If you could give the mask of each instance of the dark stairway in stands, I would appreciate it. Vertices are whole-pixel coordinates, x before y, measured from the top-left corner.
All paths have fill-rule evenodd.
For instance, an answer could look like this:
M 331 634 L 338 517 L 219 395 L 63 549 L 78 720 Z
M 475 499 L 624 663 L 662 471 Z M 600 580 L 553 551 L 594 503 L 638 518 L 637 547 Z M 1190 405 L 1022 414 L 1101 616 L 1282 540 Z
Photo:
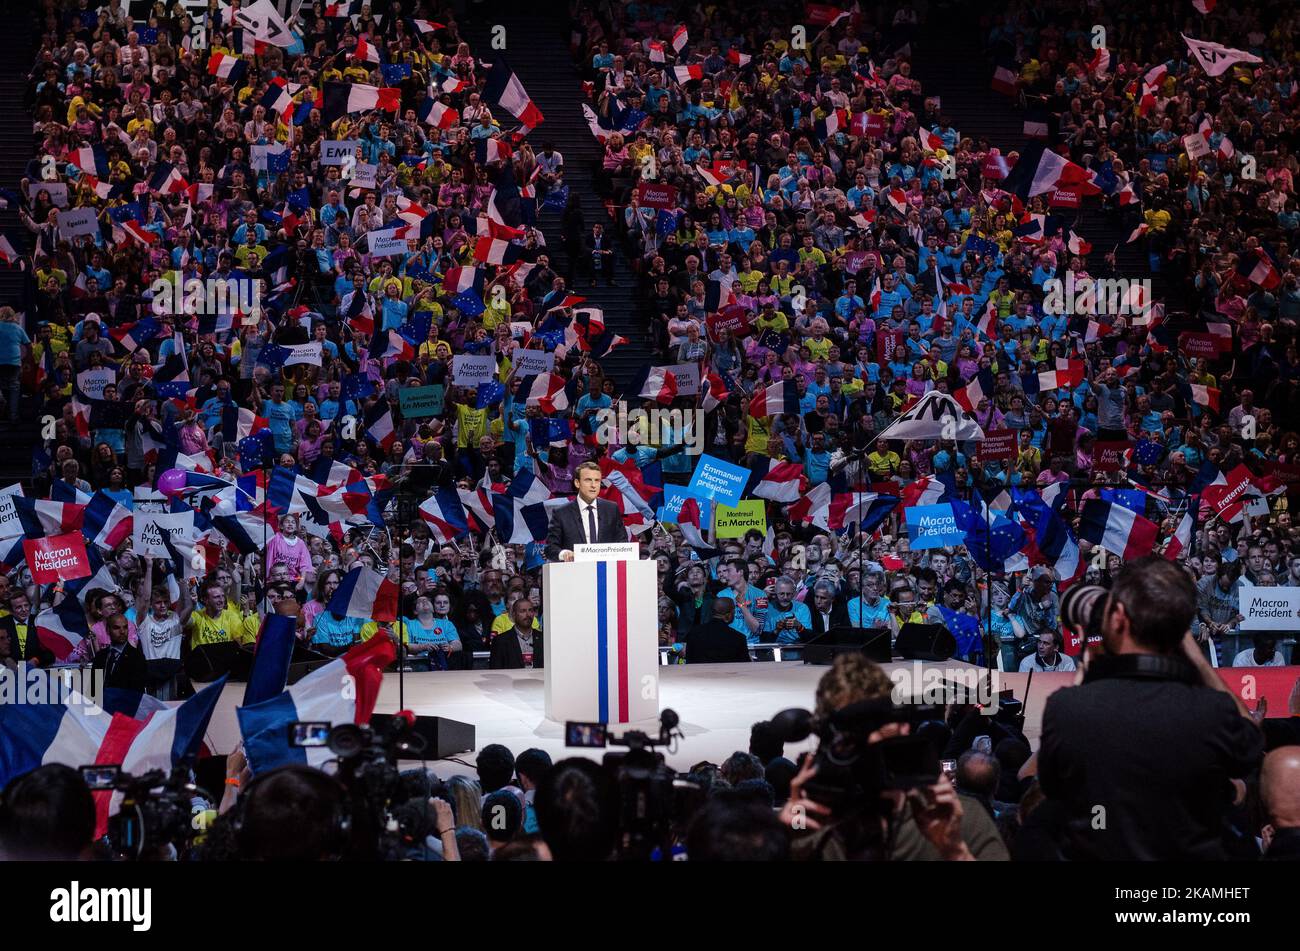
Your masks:
M 983 53 L 981 39 L 988 27 L 980 25 L 980 4 L 956 3 L 943 10 L 932 11 L 931 22 L 922 28 L 913 47 L 913 75 L 922 82 L 925 96 L 940 96 L 942 114 L 948 117 L 959 134 L 976 140 L 983 138 L 1003 153 L 1020 150 L 1030 141 L 1023 131 L 1024 112 L 1018 101 L 993 90 L 990 85 L 996 64 Z M 1103 267 L 1105 254 L 1115 248 L 1119 274 L 1131 278 L 1153 278 L 1153 290 L 1158 300 L 1171 290 L 1158 276 L 1151 274 L 1144 242 L 1126 243 L 1135 224 L 1122 224 L 1117 217 L 1098 208 L 1095 201 L 1079 212 L 1054 210 L 1094 247 L 1087 261 L 1094 272 Z
M 492 27 L 499 24 L 506 28 L 506 48 L 500 51 L 545 119 L 527 138 L 536 153 L 549 140 L 564 157 L 566 183 L 580 196 L 587 229 L 598 221 L 606 223 L 606 233 L 613 234 L 613 223 L 594 189 L 592 172 L 601 157 L 601 148 L 586 124 L 581 107 L 587 100 L 582 91 L 582 80 L 570 54 L 568 22 L 559 5 L 482 4 L 461 22 L 461 32 L 479 61 L 490 61 L 495 51 L 491 47 Z M 619 243 L 615 241 L 615 287 L 588 288 L 582 280 L 571 290 L 588 298 L 588 304 L 602 309 L 607 328 L 631 341 L 600 362 L 621 387 L 627 385 L 648 360 L 647 339 L 639 318 L 635 279 Z M 538 218 L 554 268 L 563 275 L 566 270 L 558 211 L 542 211 Z M 517 124 L 502 108 L 493 106 L 494 115 L 507 131 Z
M 4 16 L 4 29 L 0 31 L 0 186 L 17 192 L 34 150 L 31 118 L 24 101 L 27 72 L 34 61 L 31 9 L 17 3 L 2 3 L 0 9 Z M 40 437 L 35 417 L 36 403 L 30 394 L 24 393 L 20 403 L 21 413 L 18 425 L 10 424 L 6 415 L 0 417 L 0 488 L 18 481 L 30 483 L 32 449 Z M 24 307 L 24 273 L 17 266 L 0 263 L 0 305 L 12 306 L 21 312 Z M 20 253 L 30 252 L 31 234 L 21 225 L 16 207 L 0 208 L 0 229 Z M 34 331 L 34 314 L 28 314 L 25 326 L 30 336 Z

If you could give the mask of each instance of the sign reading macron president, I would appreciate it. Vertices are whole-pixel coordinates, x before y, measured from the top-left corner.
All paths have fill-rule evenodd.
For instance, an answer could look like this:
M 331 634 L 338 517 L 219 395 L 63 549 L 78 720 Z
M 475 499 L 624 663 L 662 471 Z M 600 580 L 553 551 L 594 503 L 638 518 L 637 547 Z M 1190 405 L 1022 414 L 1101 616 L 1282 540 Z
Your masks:
M 748 470 L 703 453 L 698 461 L 688 488 L 690 494 L 729 506 L 738 506 L 749 475 Z
M 23 541 L 24 554 L 34 580 L 38 585 L 86 577 L 92 574 L 82 532 L 71 532 L 61 535 Z
M 943 547 L 961 543 L 964 539 L 965 535 L 957 526 L 952 505 L 946 504 L 914 506 L 905 509 L 910 549 L 919 549 Z

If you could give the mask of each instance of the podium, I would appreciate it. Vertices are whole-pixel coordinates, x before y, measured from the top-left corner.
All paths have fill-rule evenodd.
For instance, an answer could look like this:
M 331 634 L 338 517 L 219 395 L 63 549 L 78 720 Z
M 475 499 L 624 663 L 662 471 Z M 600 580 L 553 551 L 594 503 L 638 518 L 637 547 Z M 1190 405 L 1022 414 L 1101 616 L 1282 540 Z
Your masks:
M 655 561 L 609 559 L 550 563 L 543 567 L 545 717 L 553 721 L 597 721 L 614 725 L 658 718 L 658 622 Z

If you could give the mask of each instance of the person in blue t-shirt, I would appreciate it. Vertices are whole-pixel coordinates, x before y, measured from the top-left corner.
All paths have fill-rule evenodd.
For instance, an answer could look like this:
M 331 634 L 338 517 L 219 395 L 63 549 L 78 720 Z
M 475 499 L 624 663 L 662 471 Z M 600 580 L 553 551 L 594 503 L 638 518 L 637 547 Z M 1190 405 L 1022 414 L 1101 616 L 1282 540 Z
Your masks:
M 804 639 L 812 624 L 810 613 L 806 605 L 794 600 L 795 586 L 793 579 L 783 574 L 773 585 L 771 602 L 765 613 L 763 627 L 764 634 L 780 643 L 796 643 Z
M 268 426 L 274 438 L 275 451 L 282 453 L 293 453 L 295 443 L 293 424 L 303 416 L 302 409 L 296 402 L 284 400 L 284 385 L 278 381 L 271 385 L 271 399 L 262 404 L 261 415 L 268 419 Z

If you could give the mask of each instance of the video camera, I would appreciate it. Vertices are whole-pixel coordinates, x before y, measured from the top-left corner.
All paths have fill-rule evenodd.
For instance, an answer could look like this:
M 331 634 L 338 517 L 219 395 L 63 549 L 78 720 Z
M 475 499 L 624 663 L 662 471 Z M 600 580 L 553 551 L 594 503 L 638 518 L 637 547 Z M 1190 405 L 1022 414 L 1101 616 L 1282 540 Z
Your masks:
M 810 798 L 829 807 L 835 815 L 843 815 L 855 811 L 872 813 L 880 807 L 881 793 L 890 790 L 907 790 L 936 783 L 940 774 L 939 750 L 936 741 L 919 727 L 928 721 L 944 721 L 944 707 L 931 704 L 898 705 L 887 699 L 855 702 L 822 719 L 799 707 L 782 711 L 772 718 L 773 729 L 784 743 L 800 742 L 815 734 L 820 741 L 813 760 L 817 771 L 803 788 Z M 872 741 L 872 734 L 891 724 L 910 725 L 909 733 Z
M 601 763 L 616 785 L 619 801 L 619 856 L 620 860 L 647 861 L 657 847 L 665 860 L 671 856 L 674 828 L 683 828 L 705 799 L 705 792 L 699 784 L 667 767 L 663 754 L 655 751 L 655 747 L 667 747 L 683 735 L 678 729 L 679 717 L 672 709 L 664 709 L 660 715 L 660 732 L 656 739 L 641 731 L 629 731 L 618 737 L 611 736 L 605 723 L 587 723 L 571 721 L 566 724 L 566 746 L 587 748 L 626 747 L 627 751 L 606 753 Z
M 108 820 L 107 838 L 117 858 L 135 861 L 167 858 L 164 851 L 167 846 L 173 846 L 180 858 L 200 839 L 214 818 L 215 799 L 192 781 L 188 765 L 177 765 L 169 772 L 154 770 L 135 777 L 123 771 L 120 764 L 81 766 L 80 771 L 91 791 L 116 791 L 124 794 L 119 811 Z M 205 809 L 196 799 L 205 800 L 213 806 Z
M 400 822 L 390 822 L 397 802 L 401 778 L 397 763 L 402 759 L 421 759 L 425 749 L 425 739 L 413 731 L 414 717 L 409 711 L 402 711 L 393 717 L 385 729 L 377 730 L 365 725 L 305 721 L 292 723 L 288 726 L 290 746 L 303 749 L 326 748 L 334 755 L 337 766 L 336 776 L 351 797 L 357 821 L 358 841 L 375 844 L 379 858 L 393 858 L 400 852 Z

